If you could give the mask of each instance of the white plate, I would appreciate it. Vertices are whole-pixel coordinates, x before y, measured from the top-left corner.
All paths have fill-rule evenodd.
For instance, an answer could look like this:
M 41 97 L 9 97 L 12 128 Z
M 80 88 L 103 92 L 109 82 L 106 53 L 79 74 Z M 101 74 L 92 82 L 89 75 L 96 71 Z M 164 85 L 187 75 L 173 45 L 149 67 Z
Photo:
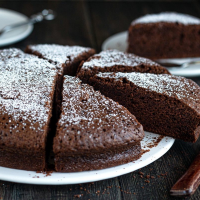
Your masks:
M 159 135 L 151 133 L 145 132 L 145 136 L 141 143 L 142 143 L 142 149 L 147 150 L 149 149 L 149 151 L 143 154 L 141 158 L 133 162 L 127 164 L 121 165 L 114 167 L 101 170 L 87 171 L 83 172 L 67 173 L 60 173 L 54 172 L 49 176 L 42 173 L 38 173 L 31 171 L 19 170 L 2 167 L 0 167 L 0 180 L 10 181 L 14 182 L 23 183 L 33 184 L 46 185 L 51 185 L 74 184 L 92 182 L 107 179 L 115 177 L 132 172 L 145 166 L 153 162 L 159 158 L 163 155 L 170 149 L 173 144 L 175 140 L 170 137 L 165 137 L 159 142 L 157 146 L 149 148 L 148 145 L 150 146 L 155 143 L 155 138 L 159 138 Z
M 0 46 L 3 46 L 11 44 L 19 41 L 23 39 L 29 35 L 32 31 L 33 29 L 33 25 L 24 25 L 4 34 L 1 36 L 0 37 Z M 28 19 L 26 16 L 20 13 L 6 9 L 0 8 L 0 29 L 1 29 L 7 25 L 9 25 L 21 22 L 27 21 Z
M 128 45 L 127 40 L 128 36 L 128 32 L 126 31 L 119 33 L 112 36 L 108 38 L 103 42 L 102 46 L 102 50 L 115 49 L 125 52 L 127 49 Z M 177 67 L 172 69 L 168 68 L 167 68 L 172 74 L 181 76 L 192 77 L 200 76 L 200 65 L 196 66 L 192 65 L 188 68 L 182 68 L 182 69 Z M 200 60 L 200 58 L 178 58 L 174 59 L 160 59 L 160 61 L 167 62 L 171 62 L 179 64 L 181 64 L 185 62 L 198 60 L 199 62 Z

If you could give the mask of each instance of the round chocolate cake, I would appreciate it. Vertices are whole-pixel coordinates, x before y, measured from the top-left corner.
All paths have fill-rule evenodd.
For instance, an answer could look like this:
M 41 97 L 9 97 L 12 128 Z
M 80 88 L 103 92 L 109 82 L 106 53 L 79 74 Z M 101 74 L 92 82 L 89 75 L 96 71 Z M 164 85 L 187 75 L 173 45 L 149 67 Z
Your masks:
M 196 141 L 200 133 L 199 123 L 200 117 L 200 87 L 192 81 L 181 77 L 172 76 L 167 70 L 151 60 L 113 50 L 106 51 L 93 55 L 95 51 L 91 48 L 62 46 L 63 45 L 29 45 L 26 50 L 27 54 L 18 49 L 10 49 L 0 50 L 0 104 L 1 108 L 0 137 L 0 166 L 26 170 L 43 171 L 48 163 L 48 159 L 53 150 L 56 171 L 63 172 L 70 172 L 101 169 L 126 163 L 138 159 L 141 155 L 141 141 L 144 136 L 143 127 L 149 131 L 170 136 L 192 142 Z M 79 77 L 94 86 L 83 84 Z M 68 76 L 76 73 L 78 77 Z M 103 92 L 95 91 L 94 88 Z

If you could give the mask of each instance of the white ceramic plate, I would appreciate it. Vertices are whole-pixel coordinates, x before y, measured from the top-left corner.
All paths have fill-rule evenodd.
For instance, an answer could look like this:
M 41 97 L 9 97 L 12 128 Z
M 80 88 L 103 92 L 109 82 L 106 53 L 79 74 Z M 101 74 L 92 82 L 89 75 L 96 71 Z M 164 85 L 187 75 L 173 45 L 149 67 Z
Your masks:
M 149 150 L 148 152 L 144 153 L 140 159 L 130 163 L 114 167 L 101 170 L 87 171 L 83 172 L 67 173 L 61 173 L 53 172 L 49 177 L 45 174 L 41 173 L 37 173 L 32 171 L 19 170 L 2 167 L 0 167 L 0 180 L 10 181 L 14 182 L 31 184 L 46 185 L 51 185 L 74 184 L 92 182 L 107 179 L 119 176 L 134 171 L 143 167 L 153 162 L 159 158 L 163 155 L 170 149 L 173 144 L 175 140 L 170 137 L 165 137 L 159 142 L 157 146 L 151 147 L 155 142 L 160 136 L 156 134 L 145 132 L 145 136 L 142 142 L 142 150 Z
M 128 32 L 126 31 L 114 35 L 108 38 L 103 42 L 102 46 L 102 50 L 115 49 L 125 52 L 127 50 L 128 44 L 127 42 Z M 200 76 L 200 65 L 192 66 L 192 65 L 188 68 L 182 68 L 182 69 L 177 67 L 175 68 L 167 68 L 172 74 L 181 76 L 192 77 Z M 193 61 L 197 60 L 200 61 L 200 58 L 180 58 L 175 59 L 162 59 L 159 61 L 165 62 L 169 62 L 167 63 L 174 62 L 172 63 L 182 64 L 189 61 Z
M 0 46 L 3 46 L 11 44 L 19 41 L 23 39 L 29 35 L 32 31 L 33 29 L 33 25 L 24 25 L 4 34 L 1 36 L 0 37 Z M 9 25 L 21 22 L 27 21 L 28 19 L 26 16 L 20 13 L 6 9 L 0 8 L 0 29 L 1 29 L 7 25 Z

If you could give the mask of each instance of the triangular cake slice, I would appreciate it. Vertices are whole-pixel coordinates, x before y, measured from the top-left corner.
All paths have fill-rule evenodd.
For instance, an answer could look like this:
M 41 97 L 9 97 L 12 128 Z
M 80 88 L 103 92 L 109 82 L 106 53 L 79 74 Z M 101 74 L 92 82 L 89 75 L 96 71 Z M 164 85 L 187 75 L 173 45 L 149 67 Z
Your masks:
M 131 113 L 135 115 L 138 120 L 143 126 L 144 130 L 163 135 L 165 135 L 191 142 L 195 142 L 198 138 L 200 133 L 200 88 L 194 81 L 181 77 L 164 74 L 159 74 L 159 75 L 147 73 L 120 73 L 100 73 L 90 79 L 90 82 L 96 90 L 100 90 L 103 94 L 118 102 L 127 108 Z
M 48 60 L 48 61 L 57 65 L 57 68 L 62 68 L 63 74 L 71 75 L 75 75 L 78 67 L 81 62 L 87 59 L 92 55 L 95 53 L 95 49 L 78 46 L 70 46 L 64 45 L 66 46 L 55 44 L 37 44 L 35 45 L 28 45 L 25 51 L 27 53 L 33 54 L 41 58 Z
M 89 78 L 93 76 L 99 72 L 138 72 L 144 73 L 165 74 L 170 74 L 168 70 L 167 69 L 152 61 L 148 59 L 131 54 L 121 52 L 117 50 L 107 50 L 94 55 L 91 57 L 86 61 L 80 65 L 77 76 L 85 83 L 87 83 Z
M 127 109 L 110 99 L 102 95 L 98 91 L 94 91 L 93 87 L 86 84 L 81 84 L 81 80 L 75 77 L 64 76 L 62 111 L 57 127 L 57 132 L 54 141 L 53 149 L 55 156 L 55 170 L 61 172 L 70 172 L 92 170 L 106 168 L 126 163 L 138 159 L 141 155 L 141 149 L 140 142 L 144 136 L 143 127 Z
M 1 82 L 0 87 L 0 114 L 1 118 L 0 129 L 0 166 L 26 170 L 44 170 L 45 166 L 46 146 L 46 142 L 49 129 L 50 120 L 52 115 L 52 109 L 53 99 L 57 77 L 57 73 L 55 65 L 51 64 L 47 61 L 34 56 L 25 54 L 21 51 L 17 49 L 8 49 L 4 50 L 0 50 L 0 78 Z

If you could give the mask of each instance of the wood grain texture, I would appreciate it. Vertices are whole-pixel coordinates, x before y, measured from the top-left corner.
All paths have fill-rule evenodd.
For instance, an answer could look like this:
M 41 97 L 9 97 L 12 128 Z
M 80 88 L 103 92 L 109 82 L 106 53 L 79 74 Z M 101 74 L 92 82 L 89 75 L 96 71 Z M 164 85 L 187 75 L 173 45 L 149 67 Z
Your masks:
M 100 51 L 102 42 L 108 37 L 116 33 L 126 30 L 133 19 L 147 13 L 166 11 L 176 11 L 191 14 L 200 17 L 200 3 L 197 1 L 152 1 L 154 2 L 146 1 L 119 2 L 107 1 L 64 1 L 60 0 L 54 1 L 22 1 L 16 0 L 14 1 L 0 0 L 0 7 L 3 7 L 21 12 L 28 16 L 40 11 L 45 8 L 49 8 L 55 10 L 58 14 L 56 19 L 50 22 L 48 21 L 35 25 L 34 31 L 25 40 L 9 46 L 24 49 L 27 44 L 40 43 L 52 43 L 89 46 L 93 47 Z M 190 165 L 197 154 L 200 150 L 200 139 L 194 144 L 188 143 L 178 140 L 174 143 L 173 147 L 162 157 L 153 163 L 137 171 L 112 179 L 92 183 L 72 185 L 54 186 L 43 186 L 22 184 L 0 181 L 0 199 L 11 200 L 44 200 L 48 199 L 55 200 L 71 200 L 79 199 L 73 195 L 83 194 L 80 199 L 87 200 L 89 199 L 94 200 L 143 200 L 156 199 L 161 200 L 170 199 L 175 200 L 180 198 L 170 197 L 170 189 L 179 178 L 183 175 Z M 200 188 L 198 188 L 194 195 L 185 200 L 199 200 L 200 194 Z M 192 79 L 200 85 L 200 77 Z

